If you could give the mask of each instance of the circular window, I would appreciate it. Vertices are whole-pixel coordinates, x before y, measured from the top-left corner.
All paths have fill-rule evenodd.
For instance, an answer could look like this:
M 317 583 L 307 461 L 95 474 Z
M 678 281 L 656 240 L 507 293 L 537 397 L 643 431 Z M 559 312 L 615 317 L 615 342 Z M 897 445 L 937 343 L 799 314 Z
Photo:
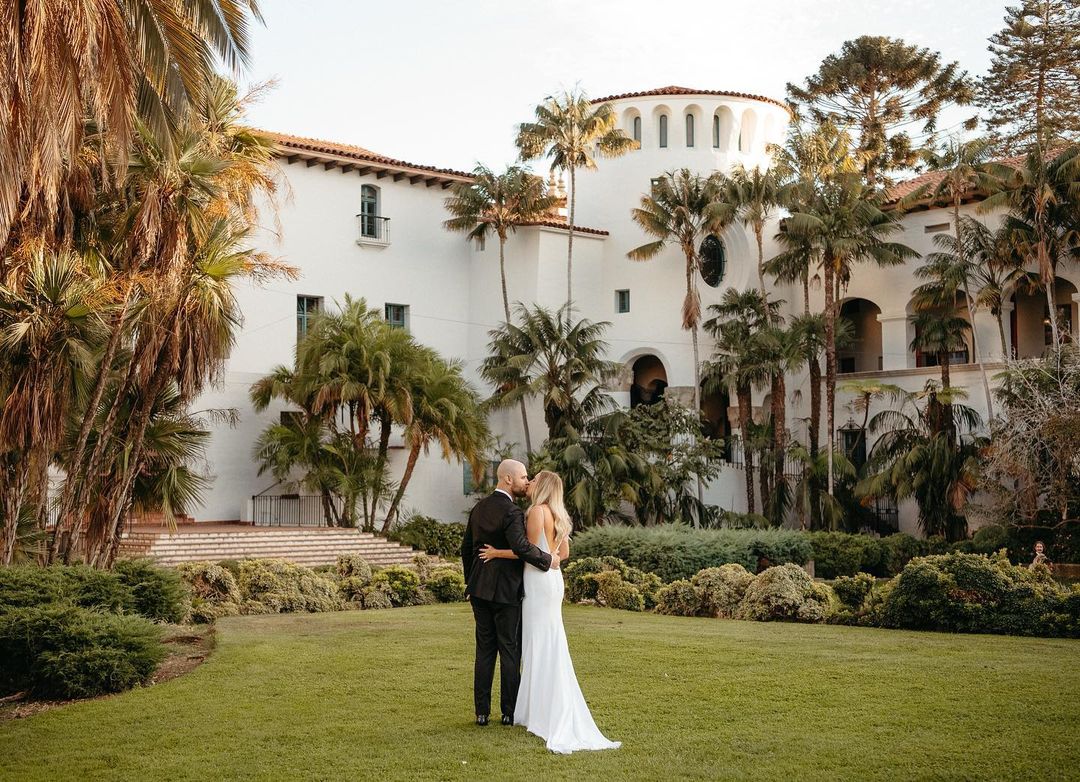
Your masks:
M 711 287 L 718 287 L 723 280 L 726 269 L 726 256 L 723 242 L 714 235 L 709 235 L 702 243 L 699 250 L 701 275 L 705 283 Z

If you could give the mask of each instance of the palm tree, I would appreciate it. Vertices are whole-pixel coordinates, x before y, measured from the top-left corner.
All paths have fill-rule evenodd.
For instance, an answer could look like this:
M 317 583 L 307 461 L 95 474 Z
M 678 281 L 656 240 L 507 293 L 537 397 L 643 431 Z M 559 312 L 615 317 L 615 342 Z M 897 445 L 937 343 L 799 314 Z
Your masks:
M 429 363 L 425 371 L 420 373 L 412 397 L 414 409 L 410 424 L 406 426 L 404 435 L 409 451 L 406 467 L 390 505 L 382 530 L 385 534 L 389 531 L 410 481 L 421 450 L 427 453 L 432 441 L 439 444 L 444 459 L 456 458 L 469 463 L 478 471 L 482 455 L 490 438 L 486 420 L 480 410 L 480 401 L 476 392 L 462 376 L 462 364 L 458 362 L 447 362 L 436 356 Z
M 835 396 L 837 371 L 836 350 L 836 326 L 838 315 L 838 294 L 857 263 L 871 261 L 880 266 L 899 265 L 917 254 L 904 244 L 888 241 L 888 236 L 900 229 L 899 219 L 902 209 L 883 210 L 883 194 L 865 185 L 860 175 L 846 172 L 832 175 L 814 193 L 803 189 L 788 207 L 793 210 L 784 229 L 809 244 L 819 253 L 824 289 L 826 377 L 826 405 L 828 438 L 831 443 L 835 435 Z M 833 488 L 831 469 L 827 488 L 831 495 Z
M 484 166 L 478 165 L 472 173 L 472 181 L 454 184 L 450 196 L 445 201 L 445 207 L 452 217 L 444 222 L 444 228 L 452 231 L 467 232 L 469 238 L 476 241 L 484 241 L 489 233 L 494 233 L 499 239 L 499 262 L 501 289 L 504 308 L 504 322 L 509 323 L 511 316 L 505 269 L 505 245 L 509 236 L 520 224 L 540 219 L 551 211 L 557 200 L 547 193 L 542 179 L 516 166 L 508 166 L 503 173 L 497 175 Z M 527 453 L 533 452 L 525 402 L 521 399 L 520 409 Z
M 71 202 L 60 194 L 77 188 L 79 168 L 74 164 L 85 139 L 84 111 L 98 131 L 116 175 L 122 176 L 133 132 L 139 122 L 167 146 L 171 129 L 180 124 L 186 111 L 203 100 L 218 61 L 236 72 L 248 62 L 250 19 L 262 20 L 256 0 L 151 0 L 135 3 L 71 3 L 64 0 L 45 0 L 30 4 L 17 4 L 8 9 L 0 47 L 0 59 L 5 65 L 0 77 L 0 101 L 6 108 L 0 124 L 0 245 L 7 241 L 12 224 L 21 212 L 29 217 L 28 225 L 49 225 L 59 209 L 67 209 Z
M 539 306 L 518 305 L 517 323 L 506 323 L 489 332 L 490 339 L 488 355 L 480 365 L 480 375 L 496 388 L 488 403 L 496 408 L 516 404 L 521 398 L 541 397 L 549 438 L 574 436 L 582 432 L 587 423 L 615 405 L 601 385 L 618 370 L 618 365 L 603 358 L 609 347 L 602 337 L 610 324 L 583 319 L 573 324 L 565 306 L 555 313 Z
M 844 505 L 831 495 L 820 493 L 820 485 L 826 480 L 829 467 L 829 458 L 823 453 L 813 456 L 807 448 L 800 443 L 795 443 L 790 450 L 792 461 L 799 466 L 798 473 L 799 477 L 793 490 L 793 504 L 800 523 L 800 529 L 806 530 L 808 518 L 812 529 L 821 529 L 823 521 L 826 529 L 835 530 L 841 526 L 845 517 Z M 844 453 L 835 451 L 831 460 L 837 477 L 841 479 L 853 479 L 856 474 L 855 468 Z
M 694 411 L 700 411 L 700 363 L 698 341 L 698 327 L 701 317 L 701 306 L 697 283 L 700 267 L 700 246 L 707 236 L 721 232 L 730 216 L 730 210 L 720 200 L 720 180 L 716 177 L 703 177 L 686 169 L 667 173 L 653 181 L 650 194 L 641 197 L 641 207 L 632 210 L 632 218 L 654 241 L 631 250 L 626 255 L 633 260 L 648 260 L 654 257 L 668 244 L 678 247 L 684 255 L 686 291 L 682 306 L 682 328 L 691 332 L 694 374 Z
M 1019 290 L 1031 289 L 1031 280 L 1023 268 L 1023 259 L 1009 240 L 1007 229 L 992 230 L 979 220 L 966 216 L 961 218 L 961 241 L 968 245 L 968 257 L 973 259 L 973 280 L 976 306 L 985 306 L 994 317 L 997 325 L 1003 358 L 1010 355 L 1002 317 L 1005 303 Z M 953 252 L 942 236 L 942 252 Z
M 709 307 L 713 317 L 704 322 L 704 329 L 715 338 L 714 358 L 705 365 L 706 384 L 709 392 L 729 387 L 735 388 L 739 415 L 740 436 L 742 443 L 747 494 L 748 512 L 755 513 L 753 474 L 753 451 L 751 447 L 752 390 L 768 378 L 760 372 L 762 366 L 754 361 L 749 349 L 752 336 L 778 318 L 779 303 L 765 300 L 757 290 L 741 292 L 729 288 L 724 294 L 720 304 Z
M 898 501 L 912 496 L 918 506 L 920 527 L 925 535 L 945 535 L 950 541 L 966 538 L 967 522 L 961 511 L 977 487 L 981 453 L 986 445 L 986 439 L 969 434 L 982 424 L 977 413 L 958 401 L 964 397 L 961 389 L 941 389 L 931 380 L 922 392 L 901 391 L 895 394 L 896 407 L 882 410 L 869 421 L 870 432 L 880 433 L 869 455 L 867 476 L 857 484 L 856 493 L 865 498 L 888 497 Z
M 609 103 L 595 104 L 582 91 L 569 91 L 557 96 L 550 96 L 535 109 L 535 121 L 520 125 L 516 142 L 523 162 L 542 158 L 550 158 L 550 169 L 569 172 L 570 184 L 567 259 L 567 297 L 565 314 L 569 317 L 572 304 L 572 255 L 576 201 L 576 172 L 580 169 L 591 170 L 596 168 L 596 156 L 617 157 L 635 148 L 636 143 L 617 127 L 617 116 Z
M 764 226 L 773 211 L 780 205 L 781 189 L 781 182 L 773 169 L 763 171 L 756 167 L 748 171 L 742 164 L 738 164 L 724 182 L 722 188 L 722 199 L 727 204 L 732 216 L 744 225 L 752 228 L 755 237 L 758 255 L 757 270 L 760 292 L 765 296 L 763 241 Z
M 1080 186 L 1080 157 L 1075 146 L 1062 148 L 1055 153 L 1041 143 L 1031 149 L 1018 166 L 996 164 L 990 168 L 1000 184 L 999 189 L 980 204 L 979 209 L 984 212 L 1005 206 L 1009 210 L 1003 225 L 1010 242 L 1026 257 L 1034 257 L 1045 294 L 1054 345 L 1061 344 L 1055 300 L 1056 270 L 1060 261 L 1077 252 L 1077 219 L 1075 213 L 1075 195 Z
M 923 156 L 929 168 L 942 174 L 933 187 L 930 196 L 936 200 L 947 200 L 951 207 L 953 218 L 953 231 L 947 277 L 951 278 L 948 284 L 963 292 L 971 326 L 974 357 L 979 367 L 989 416 L 993 419 L 993 404 L 988 380 L 978 340 L 978 331 L 975 327 L 975 301 L 970 288 L 971 279 L 974 275 L 974 262 L 967 254 L 967 244 L 963 241 L 960 213 L 961 204 L 974 193 L 991 191 L 997 188 L 999 183 L 992 175 L 988 166 L 990 144 L 988 140 L 978 138 L 963 143 L 954 138 L 940 151 L 924 150 Z M 942 245 L 943 234 L 935 237 L 938 248 L 947 249 L 949 244 Z

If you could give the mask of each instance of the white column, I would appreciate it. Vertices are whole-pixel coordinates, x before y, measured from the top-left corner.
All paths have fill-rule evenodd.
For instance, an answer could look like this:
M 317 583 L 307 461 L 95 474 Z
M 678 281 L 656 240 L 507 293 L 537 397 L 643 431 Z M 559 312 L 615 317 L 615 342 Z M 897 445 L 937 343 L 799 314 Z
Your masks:
M 975 312 L 974 327 L 977 332 L 980 354 L 979 359 L 984 362 L 1002 361 L 1001 348 L 1001 342 L 995 317 L 988 309 L 980 309 Z M 1002 313 L 1003 318 L 1007 317 L 1007 313 Z
M 900 311 L 881 312 L 877 317 L 882 329 L 882 370 L 908 369 L 912 360 L 908 346 L 910 341 L 908 337 L 908 322 L 906 312 Z

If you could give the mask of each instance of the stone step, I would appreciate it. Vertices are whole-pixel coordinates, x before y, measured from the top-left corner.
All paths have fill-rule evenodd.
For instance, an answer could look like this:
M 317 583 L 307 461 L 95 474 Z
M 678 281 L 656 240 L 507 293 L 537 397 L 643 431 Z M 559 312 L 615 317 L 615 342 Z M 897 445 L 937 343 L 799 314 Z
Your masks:
M 296 530 L 288 530 L 260 532 L 241 531 L 233 532 L 187 532 L 172 534 L 167 532 L 157 533 L 141 533 L 127 534 L 122 537 L 123 541 L 139 542 L 165 539 L 176 540 L 219 540 L 248 539 L 267 540 L 305 538 L 325 540 L 332 539 L 365 540 L 376 540 L 386 542 L 392 542 L 374 534 L 347 530 L 318 531 L 313 529 L 300 531 Z

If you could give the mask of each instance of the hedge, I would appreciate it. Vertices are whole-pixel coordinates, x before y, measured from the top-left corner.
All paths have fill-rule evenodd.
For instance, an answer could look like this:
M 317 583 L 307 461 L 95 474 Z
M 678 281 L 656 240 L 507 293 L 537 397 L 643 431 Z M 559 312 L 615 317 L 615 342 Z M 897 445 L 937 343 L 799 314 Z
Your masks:
M 752 573 L 766 566 L 789 563 L 803 565 L 813 557 L 813 550 L 809 538 L 800 532 L 780 529 L 757 530 L 747 529 L 695 529 L 682 525 L 662 525 L 652 527 L 606 526 L 589 529 L 575 536 L 573 546 L 573 557 L 616 557 L 628 565 L 657 575 L 666 582 L 691 578 L 701 569 L 729 564 L 739 564 Z
M 462 523 L 443 523 L 431 517 L 416 515 L 404 524 L 394 527 L 387 536 L 388 539 L 414 548 L 432 555 L 456 557 L 460 556 L 460 550 L 466 525 Z

